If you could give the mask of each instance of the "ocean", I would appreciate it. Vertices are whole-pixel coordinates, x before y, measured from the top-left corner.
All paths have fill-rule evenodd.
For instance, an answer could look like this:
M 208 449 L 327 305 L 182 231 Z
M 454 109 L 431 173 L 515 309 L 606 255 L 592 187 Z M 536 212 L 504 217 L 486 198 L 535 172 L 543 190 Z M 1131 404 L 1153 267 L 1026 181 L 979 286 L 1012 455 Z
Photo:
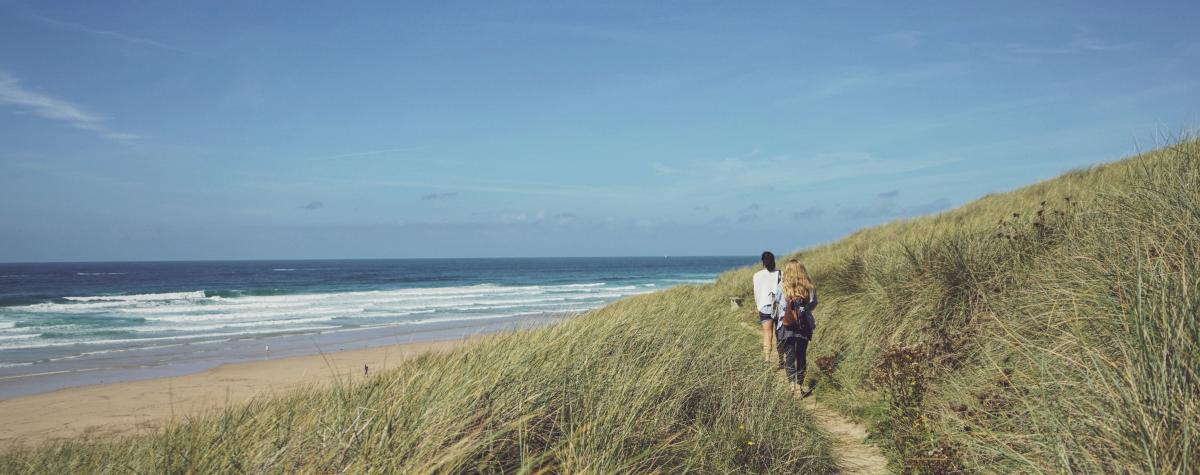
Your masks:
M 451 338 L 544 324 L 626 297 L 682 284 L 711 282 L 722 271 L 755 262 L 753 257 L 640 257 L 632 258 L 552 258 L 249 261 L 0 264 L 0 399 L 72 386 L 182 374 L 228 363 L 406 342 Z

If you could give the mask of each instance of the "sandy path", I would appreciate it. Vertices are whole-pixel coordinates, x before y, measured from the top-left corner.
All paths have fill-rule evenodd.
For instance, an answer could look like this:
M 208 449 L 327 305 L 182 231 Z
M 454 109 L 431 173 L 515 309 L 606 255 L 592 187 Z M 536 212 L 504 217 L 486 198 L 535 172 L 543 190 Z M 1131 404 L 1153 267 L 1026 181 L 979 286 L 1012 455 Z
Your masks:
M 840 414 L 810 397 L 801 400 L 800 405 L 811 412 L 818 423 L 834 437 L 836 454 L 838 458 L 839 473 L 852 474 L 887 474 L 887 460 L 878 448 L 864 442 L 868 434 L 863 426 L 847 419 Z
M 850 474 L 887 474 L 887 459 L 878 448 L 865 442 L 868 433 L 865 427 L 846 418 L 839 413 L 812 398 L 801 398 L 797 396 L 800 405 L 810 411 L 817 423 L 834 437 L 835 455 L 838 459 L 839 473 Z M 757 337 L 761 338 L 760 330 L 744 322 L 738 322 L 745 328 L 750 331 Z M 780 378 L 786 377 L 781 373 Z
M 100 437 L 131 434 L 158 428 L 171 419 L 243 403 L 254 397 L 284 392 L 303 385 L 327 383 L 336 376 L 340 379 L 360 380 L 414 356 L 430 351 L 443 351 L 463 345 L 464 339 L 403 344 L 339 352 L 224 365 L 207 371 L 175 377 L 75 387 L 47 393 L 0 400 L 0 449 L 87 434 Z M 364 376 L 364 365 L 369 367 L 368 376 Z

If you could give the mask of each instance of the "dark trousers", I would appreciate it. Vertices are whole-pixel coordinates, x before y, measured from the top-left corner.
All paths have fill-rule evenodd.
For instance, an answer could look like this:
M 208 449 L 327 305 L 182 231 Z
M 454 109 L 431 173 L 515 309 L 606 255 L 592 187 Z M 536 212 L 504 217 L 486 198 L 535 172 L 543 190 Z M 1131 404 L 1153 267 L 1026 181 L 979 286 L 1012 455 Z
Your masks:
M 806 371 L 806 354 L 809 341 L 805 339 L 796 337 L 792 337 L 778 342 L 777 347 L 780 357 L 782 365 L 786 370 L 788 381 L 798 384 L 802 384 L 804 380 Z

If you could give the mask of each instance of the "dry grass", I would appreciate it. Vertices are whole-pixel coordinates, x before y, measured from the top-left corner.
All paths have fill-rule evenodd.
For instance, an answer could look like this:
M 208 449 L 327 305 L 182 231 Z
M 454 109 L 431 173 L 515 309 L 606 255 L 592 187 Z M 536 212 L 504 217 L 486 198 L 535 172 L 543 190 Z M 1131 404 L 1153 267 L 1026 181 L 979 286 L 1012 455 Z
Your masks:
M 709 288 L 686 286 L 651 295 L 632 298 L 546 329 L 494 336 L 451 354 L 427 355 L 359 384 L 298 392 L 285 398 L 257 400 L 247 406 L 196 418 L 149 435 L 121 440 L 78 440 L 0 456 L 0 473 L 286 472 L 573 472 L 708 472 L 817 473 L 832 471 L 829 440 L 790 399 L 784 386 L 756 361 L 753 337 L 739 327 L 726 299 Z
M 825 292 L 810 358 L 837 369 L 821 372 L 821 399 L 871 424 L 877 440 L 890 449 L 894 469 L 915 473 L 963 470 L 974 472 L 1194 473 L 1200 470 L 1200 298 L 1200 142 L 1184 140 L 1173 146 L 1114 163 L 1079 170 L 1010 193 L 993 195 L 948 212 L 863 230 L 839 242 L 799 253 Z M 749 268 L 724 277 L 734 281 L 749 281 Z

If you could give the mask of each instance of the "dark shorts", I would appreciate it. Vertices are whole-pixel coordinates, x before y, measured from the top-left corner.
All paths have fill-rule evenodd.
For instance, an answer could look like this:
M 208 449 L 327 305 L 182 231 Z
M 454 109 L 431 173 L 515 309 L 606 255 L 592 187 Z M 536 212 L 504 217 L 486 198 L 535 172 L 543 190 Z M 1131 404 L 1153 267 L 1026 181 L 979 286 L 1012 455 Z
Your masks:
M 771 315 L 769 314 L 760 312 L 759 315 L 759 322 L 760 324 L 766 321 L 771 321 L 772 319 Z

